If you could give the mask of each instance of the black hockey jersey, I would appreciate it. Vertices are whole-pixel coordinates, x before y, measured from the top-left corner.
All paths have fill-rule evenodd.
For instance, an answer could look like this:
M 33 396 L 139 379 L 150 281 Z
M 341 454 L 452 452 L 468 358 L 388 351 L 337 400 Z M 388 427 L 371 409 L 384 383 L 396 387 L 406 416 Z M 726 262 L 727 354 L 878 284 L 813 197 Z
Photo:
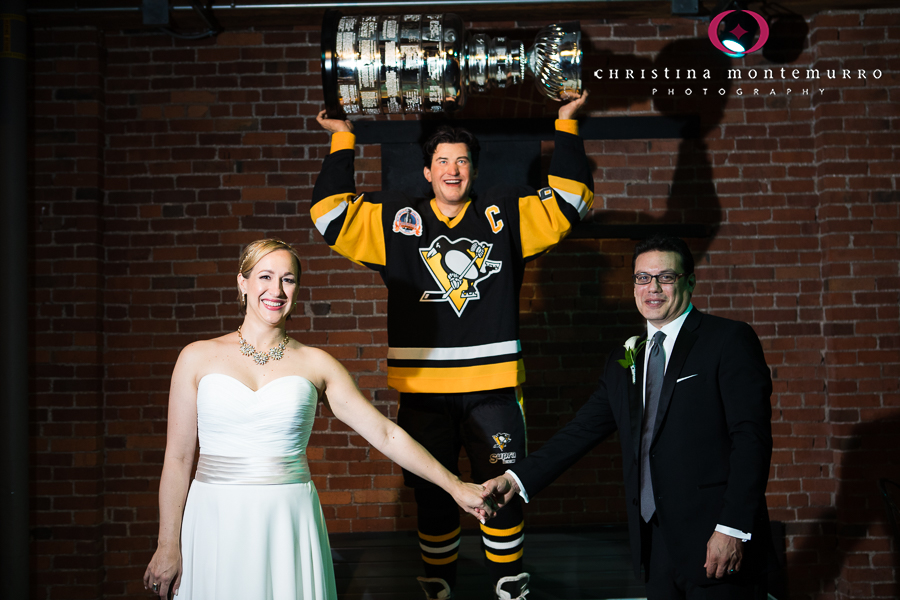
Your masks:
M 355 194 L 353 134 L 334 133 L 331 153 L 325 160 L 313 193 L 312 217 L 316 227 L 332 248 L 347 258 L 379 272 L 388 289 L 388 385 L 404 393 L 459 393 L 513 387 L 525 381 L 518 329 L 518 299 L 526 263 L 556 245 L 589 210 L 593 199 L 591 171 L 575 121 L 557 121 L 555 148 L 549 171 L 549 186 L 537 191 L 526 186 L 498 187 L 466 203 L 462 211 L 452 219 L 440 213 L 435 199 L 412 199 L 390 192 Z

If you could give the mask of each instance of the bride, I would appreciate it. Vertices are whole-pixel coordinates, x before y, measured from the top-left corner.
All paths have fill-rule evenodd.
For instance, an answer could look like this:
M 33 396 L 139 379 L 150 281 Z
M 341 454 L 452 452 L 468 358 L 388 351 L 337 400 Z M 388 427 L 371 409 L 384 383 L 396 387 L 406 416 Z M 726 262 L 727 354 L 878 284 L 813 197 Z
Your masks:
M 346 370 L 326 352 L 299 343 L 285 333 L 285 322 L 297 304 L 300 263 L 298 253 L 283 241 L 268 239 L 250 243 L 242 253 L 237 282 L 244 321 L 237 331 L 215 339 L 191 343 L 180 354 L 172 375 L 168 414 L 167 444 L 159 491 L 160 525 L 158 547 L 143 576 L 144 586 L 163 599 L 171 593 L 187 600 L 335 600 L 336 590 L 327 532 L 305 453 L 319 398 L 325 399 L 334 415 L 364 437 L 370 444 L 403 467 L 442 487 L 467 511 L 483 521 L 493 513 L 482 501 L 482 486 L 462 482 L 364 398 Z M 190 480 L 199 431 L 200 453 L 194 482 Z

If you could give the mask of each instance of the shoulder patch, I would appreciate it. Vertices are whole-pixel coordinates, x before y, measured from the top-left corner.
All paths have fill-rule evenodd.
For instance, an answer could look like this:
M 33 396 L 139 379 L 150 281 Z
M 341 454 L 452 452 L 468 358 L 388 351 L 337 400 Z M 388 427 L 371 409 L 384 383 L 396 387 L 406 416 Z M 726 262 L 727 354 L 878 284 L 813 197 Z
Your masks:
M 399 210 L 396 214 L 394 218 L 392 230 L 395 233 L 401 233 L 408 236 L 414 236 L 421 237 L 422 233 L 422 226 L 423 220 L 417 211 L 409 207 L 406 207 Z
M 540 200 L 543 201 L 547 200 L 553 197 L 553 192 L 550 187 L 546 187 L 538 190 L 538 195 Z

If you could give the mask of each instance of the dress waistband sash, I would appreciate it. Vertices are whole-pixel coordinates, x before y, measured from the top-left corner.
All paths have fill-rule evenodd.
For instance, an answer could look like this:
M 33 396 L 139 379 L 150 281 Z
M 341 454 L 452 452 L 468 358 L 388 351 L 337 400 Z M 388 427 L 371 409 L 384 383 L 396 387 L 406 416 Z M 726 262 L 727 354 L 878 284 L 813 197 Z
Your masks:
M 309 483 L 311 478 L 306 455 L 262 457 L 235 457 L 200 454 L 195 479 L 200 482 L 212 484 L 277 485 L 282 484 Z

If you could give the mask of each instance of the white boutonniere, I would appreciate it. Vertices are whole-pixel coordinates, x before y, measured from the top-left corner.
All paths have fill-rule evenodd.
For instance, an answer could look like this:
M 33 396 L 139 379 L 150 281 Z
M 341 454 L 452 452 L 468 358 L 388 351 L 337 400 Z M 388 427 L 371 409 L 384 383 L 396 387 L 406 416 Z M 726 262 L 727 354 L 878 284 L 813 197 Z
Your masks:
M 640 336 L 633 336 L 626 341 L 624 345 L 625 351 L 625 358 L 617 361 L 619 365 L 626 368 L 630 368 L 632 379 L 632 383 L 636 384 L 636 377 L 635 356 L 646 343 L 646 339 L 639 344 L 636 343 Z

